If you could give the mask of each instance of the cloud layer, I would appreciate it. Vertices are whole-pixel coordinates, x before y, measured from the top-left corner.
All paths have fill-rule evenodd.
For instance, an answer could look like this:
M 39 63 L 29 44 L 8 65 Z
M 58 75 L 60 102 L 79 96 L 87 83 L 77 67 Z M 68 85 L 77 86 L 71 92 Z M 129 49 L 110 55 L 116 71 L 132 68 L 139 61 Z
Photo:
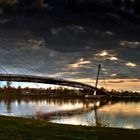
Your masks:
M 102 29 L 100 21 L 96 20 L 96 23 L 93 19 L 88 21 L 88 23 L 82 23 L 83 19 L 78 20 L 80 21 L 75 20 L 71 22 L 67 19 L 64 19 L 60 17 L 51 16 L 24 16 L 8 19 L 0 19 L 0 69 L 1 73 L 9 73 L 32 74 L 42 75 L 60 78 L 72 79 L 76 80 L 83 79 L 88 80 L 85 82 L 94 82 L 96 78 L 98 64 L 102 64 L 102 69 L 104 76 L 107 80 L 109 85 L 110 83 L 115 84 L 117 79 L 119 84 L 123 81 L 128 82 L 135 82 L 140 84 L 140 74 L 139 76 L 140 68 L 140 26 L 132 24 L 128 24 L 122 23 L 116 28 L 112 28 Z M 132 90 L 140 90 L 140 88 L 135 88 L 133 84 Z M 124 87 L 121 87 L 121 89 L 128 89 L 124 83 Z M 100 79 L 103 80 L 103 76 L 101 74 Z M 116 84 L 116 90 L 120 87 Z

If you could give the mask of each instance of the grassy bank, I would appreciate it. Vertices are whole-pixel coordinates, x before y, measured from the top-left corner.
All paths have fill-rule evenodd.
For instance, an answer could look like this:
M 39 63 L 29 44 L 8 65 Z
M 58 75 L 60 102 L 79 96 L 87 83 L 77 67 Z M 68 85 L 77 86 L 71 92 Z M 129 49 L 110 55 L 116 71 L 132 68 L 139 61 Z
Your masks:
M 42 121 L 35 120 L 31 119 L 25 119 L 21 118 L 9 117 L 0 116 L 0 139 L 4 140 L 67 140 L 115 140 L 134 140 L 139 140 L 140 138 L 140 130 L 117 129 L 113 128 L 101 128 L 91 127 L 77 126 L 61 125 L 49 123 Z

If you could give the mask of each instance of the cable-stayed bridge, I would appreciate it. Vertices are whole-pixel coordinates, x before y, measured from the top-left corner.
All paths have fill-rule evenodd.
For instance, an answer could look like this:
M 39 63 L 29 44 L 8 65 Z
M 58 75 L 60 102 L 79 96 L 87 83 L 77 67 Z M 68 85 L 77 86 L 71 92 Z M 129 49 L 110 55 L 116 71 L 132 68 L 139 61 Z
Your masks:
M 61 79 L 47 77 L 43 76 L 27 75 L 6 74 L 0 74 L 0 81 L 8 81 L 23 82 L 30 82 L 37 83 L 50 84 L 64 86 L 74 87 L 83 89 L 93 91 L 102 92 L 104 91 L 102 91 L 96 87 L 80 82 L 72 81 Z
M 33 74 L 27 73 L 26 75 L 24 74 L 10 74 L 9 71 L 8 71 L 1 66 L 0 67 L 1 70 L 5 72 L 6 73 L 2 74 L 0 72 L 0 81 L 18 82 L 26 82 L 39 83 L 48 84 L 64 86 L 79 88 L 89 91 L 93 92 L 94 94 L 98 93 L 102 93 L 106 95 L 110 95 L 104 91 L 103 91 L 98 88 L 97 88 L 100 71 L 103 69 L 101 69 L 101 65 L 99 64 L 97 76 L 95 86 L 90 85 L 85 83 L 75 81 L 71 81 L 59 78 L 54 78 L 43 76 L 31 75 Z M 20 69 L 18 70 L 22 70 L 21 73 L 24 73 L 27 71 L 26 70 L 25 68 L 25 71 L 25 72 L 24 71 L 24 70 Z M 7 55 L 8 59 L 10 54 L 11 55 L 10 51 L 8 51 L 8 57 Z M 15 65 L 18 66 L 17 62 Z M 20 60 L 23 62 L 24 62 L 24 60 Z M 12 55 L 13 57 L 13 52 Z M 20 65 L 19 66 L 20 68 Z M 30 68 L 30 65 L 29 66 Z
M 51 84 L 55 85 L 66 86 L 80 88 L 84 88 L 97 90 L 98 89 L 94 87 L 87 84 L 85 84 L 80 82 L 72 81 L 61 79 L 47 77 L 43 76 L 27 75 L 10 74 L 9 74 L 0 74 L 0 81 L 8 81 L 23 82 L 29 82 L 38 83 Z

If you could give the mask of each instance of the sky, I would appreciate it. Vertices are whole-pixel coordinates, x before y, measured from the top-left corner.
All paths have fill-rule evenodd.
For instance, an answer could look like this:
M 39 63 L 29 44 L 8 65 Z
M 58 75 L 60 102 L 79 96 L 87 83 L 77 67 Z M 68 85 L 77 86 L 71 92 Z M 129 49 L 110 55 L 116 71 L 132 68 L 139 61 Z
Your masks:
M 107 89 L 138 91 L 140 91 L 140 45 L 140 25 L 127 22 L 111 23 L 107 21 L 103 21 L 96 17 L 96 15 L 92 15 L 92 19 L 86 17 L 86 15 L 82 16 L 78 15 L 69 15 L 65 17 L 61 16 L 49 15 L 37 15 L 29 16 L 25 15 L 1 18 L 0 19 L 0 73 L 15 74 L 40 75 L 50 77 L 59 78 L 78 81 L 87 83 L 95 86 L 95 81 L 99 64 L 101 63 L 103 75 L 101 72 L 99 79 L 99 87 L 104 86 L 105 88 L 104 78 L 106 82 Z

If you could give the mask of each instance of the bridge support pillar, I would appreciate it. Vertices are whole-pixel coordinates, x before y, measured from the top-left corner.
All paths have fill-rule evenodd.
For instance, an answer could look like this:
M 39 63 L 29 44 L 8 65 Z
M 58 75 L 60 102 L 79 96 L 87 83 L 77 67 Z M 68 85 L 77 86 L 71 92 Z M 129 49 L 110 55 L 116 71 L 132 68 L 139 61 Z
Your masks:
M 99 77 L 100 72 L 101 68 L 101 64 L 99 64 L 98 69 L 98 71 L 96 79 L 95 87 L 97 88 Z M 96 91 L 94 91 L 94 95 L 96 95 Z

